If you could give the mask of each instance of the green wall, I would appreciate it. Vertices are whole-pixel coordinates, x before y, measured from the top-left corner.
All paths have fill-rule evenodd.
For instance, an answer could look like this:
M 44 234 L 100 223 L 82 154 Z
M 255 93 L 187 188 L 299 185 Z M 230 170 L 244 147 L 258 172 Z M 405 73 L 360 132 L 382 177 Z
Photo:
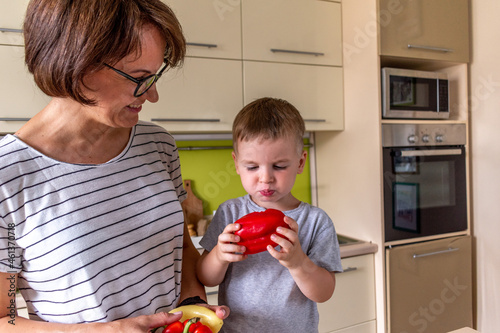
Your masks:
M 211 215 L 221 203 L 229 199 L 245 195 L 246 193 L 243 188 L 239 176 L 235 170 L 234 163 L 231 156 L 232 148 L 232 144 L 231 140 L 209 140 L 207 141 L 177 141 L 181 165 L 183 179 L 188 179 L 192 180 L 192 189 L 194 194 L 203 201 L 204 215 Z M 295 185 L 292 191 L 293 195 L 303 202 L 311 203 L 310 171 L 309 156 L 303 173 L 297 176 Z M 218 149 L 196 149 L 199 147 L 218 147 Z

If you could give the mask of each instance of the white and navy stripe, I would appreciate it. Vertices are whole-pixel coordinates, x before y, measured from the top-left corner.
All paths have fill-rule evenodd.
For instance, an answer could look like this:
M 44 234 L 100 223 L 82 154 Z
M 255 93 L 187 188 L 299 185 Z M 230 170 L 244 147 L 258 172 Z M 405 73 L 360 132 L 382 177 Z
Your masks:
M 12 135 L 6 136 L 0 143 L 0 272 L 19 272 L 19 287 L 26 300 L 30 316 L 36 319 L 55 322 L 78 323 L 108 321 L 167 310 L 176 305 L 180 290 L 182 257 L 183 215 L 180 203 L 186 196 L 182 183 L 179 158 L 174 139 L 163 128 L 141 121 L 133 130 L 127 148 L 113 160 L 101 165 L 79 165 L 60 162 L 43 155 Z M 16 251 L 13 266 L 8 257 L 8 226 L 14 226 Z

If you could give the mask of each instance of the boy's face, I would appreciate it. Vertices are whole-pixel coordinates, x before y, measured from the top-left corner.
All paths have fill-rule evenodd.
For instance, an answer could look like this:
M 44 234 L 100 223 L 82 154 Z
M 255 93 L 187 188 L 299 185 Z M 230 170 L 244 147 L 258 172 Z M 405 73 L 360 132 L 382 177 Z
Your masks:
M 281 138 L 276 140 L 260 140 L 238 141 L 238 154 L 233 153 L 233 158 L 235 162 L 236 170 L 240 176 L 243 187 L 255 203 L 262 207 L 278 209 L 283 211 L 297 208 L 298 200 L 294 198 L 290 192 L 293 187 L 297 174 L 302 173 L 305 164 L 307 153 L 303 150 L 299 156 L 294 140 L 287 138 Z

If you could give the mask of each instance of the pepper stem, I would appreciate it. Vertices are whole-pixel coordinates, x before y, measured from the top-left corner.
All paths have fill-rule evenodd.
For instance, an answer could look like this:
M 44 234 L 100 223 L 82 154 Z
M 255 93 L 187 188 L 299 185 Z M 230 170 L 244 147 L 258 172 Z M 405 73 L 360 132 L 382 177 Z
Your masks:
M 198 317 L 193 317 L 195 318 L 191 318 L 186 324 L 184 328 L 183 333 L 189 333 L 189 328 L 191 325 L 200 321 L 200 318 Z

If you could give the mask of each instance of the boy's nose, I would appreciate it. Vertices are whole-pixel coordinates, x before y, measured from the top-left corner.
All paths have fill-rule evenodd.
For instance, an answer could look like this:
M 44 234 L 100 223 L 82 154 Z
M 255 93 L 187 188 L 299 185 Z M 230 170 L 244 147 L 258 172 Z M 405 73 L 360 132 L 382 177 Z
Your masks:
M 273 181 L 273 177 L 274 178 L 271 170 L 266 170 L 268 169 L 264 170 L 263 170 L 260 175 L 260 179 L 259 179 L 261 183 L 269 183 Z

